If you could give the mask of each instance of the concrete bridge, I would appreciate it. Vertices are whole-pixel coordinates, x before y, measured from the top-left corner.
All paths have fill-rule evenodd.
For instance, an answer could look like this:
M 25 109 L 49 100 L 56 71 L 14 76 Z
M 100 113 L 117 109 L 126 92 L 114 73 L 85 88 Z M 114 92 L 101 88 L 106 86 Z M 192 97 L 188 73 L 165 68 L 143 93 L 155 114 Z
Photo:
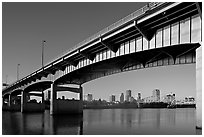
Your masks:
M 44 111 L 44 91 L 51 88 L 51 95 L 50 114 L 71 113 L 83 113 L 83 106 L 82 102 L 83 92 L 82 84 L 89 81 L 105 76 L 117 73 L 150 67 L 155 67 L 169 65 L 196 63 L 196 92 L 197 96 L 196 101 L 197 127 L 201 129 L 202 119 L 201 107 L 202 98 L 201 94 L 202 54 L 201 50 L 202 32 L 201 26 L 202 24 L 202 4 L 195 2 L 177 2 L 175 3 L 170 2 L 151 3 L 133 13 L 108 27 L 80 43 L 73 48 L 49 63 L 45 66 L 5 88 L 2 93 L 3 97 L 3 109 L 21 110 L 21 112 Z M 56 94 L 61 91 L 67 91 L 77 93 L 79 94 L 79 100 L 58 100 Z M 39 96 L 43 98 L 41 103 L 37 103 L 29 102 L 31 94 L 33 96 Z M 22 95 L 20 101 L 14 101 L 18 99 L 18 95 Z M 38 93 L 33 93 L 34 91 Z

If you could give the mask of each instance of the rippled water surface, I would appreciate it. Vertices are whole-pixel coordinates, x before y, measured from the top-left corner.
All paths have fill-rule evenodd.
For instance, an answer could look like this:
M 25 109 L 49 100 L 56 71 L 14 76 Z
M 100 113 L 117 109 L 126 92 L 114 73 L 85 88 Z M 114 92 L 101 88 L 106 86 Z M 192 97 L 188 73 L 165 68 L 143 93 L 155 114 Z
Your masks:
M 200 134 L 198 130 L 195 129 L 196 125 L 196 119 L 195 108 L 179 108 L 175 109 L 88 109 L 83 111 L 83 116 L 50 116 L 48 110 L 43 113 L 23 114 L 19 112 L 2 112 L 2 133 L 5 134 L 62 134 L 66 135 L 85 134 L 89 135 L 92 134 L 98 135 L 103 134 L 115 134 L 119 135 L 130 134 L 181 134 L 185 135 L 192 134 Z

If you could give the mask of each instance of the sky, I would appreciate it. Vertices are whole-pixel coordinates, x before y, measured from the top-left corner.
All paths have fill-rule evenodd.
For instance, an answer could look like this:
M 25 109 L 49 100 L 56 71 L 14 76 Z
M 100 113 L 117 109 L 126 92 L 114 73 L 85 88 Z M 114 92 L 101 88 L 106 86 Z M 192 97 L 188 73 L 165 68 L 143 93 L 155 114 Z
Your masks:
M 2 82 L 13 83 L 17 78 L 17 64 L 20 64 L 19 71 L 19 77 L 21 78 L 26 76 L 41 67 L 41 52 L 42 40 L 47 40 L 44 50 L 44 60 L 45 64 L 52 60 L 64 52 L 85 39 L 133 12 L 145 5 L 147 3 L 129 2 L 128 3 L 120 2 L 103 3 L 97 2 L 93 3 L 87 2 L 86 3 L 80 2 L 75 3 L 67 2 L 66 3 L 58 2 L 53 3 L 39 2 L 38 3 L 30 2 L 25 3 L 21 2 L 17 3 L 11 2 L 3 2 L 2 7 Z M 176 93 L 176 99 L 182 99 L 187 96 L 191 96 L 195 97 L 195 64 L 191 64 L 187 65 L 167 66 L 153 68 L 149 68 L 133 71 L 120 73 L 90 81 L 82 85 L 84 89 L 84 94 L 91 93 L 96 100 L 100 98 L 108 100 L 110 94 L 116 94 L 116 99 L 118 99 L 119 94 L 123 93 L 128 89 L 132 90 L 132 93 L 135 98 L 138 92 L 142 92 L 142 97 L 150 96 L 155 88 L 161 89 L 161 94 L 166 94 L 171 92 Z M 75 96 L 69 93 L 59 93 L 61 97 L 64 94 L 68 97 Z

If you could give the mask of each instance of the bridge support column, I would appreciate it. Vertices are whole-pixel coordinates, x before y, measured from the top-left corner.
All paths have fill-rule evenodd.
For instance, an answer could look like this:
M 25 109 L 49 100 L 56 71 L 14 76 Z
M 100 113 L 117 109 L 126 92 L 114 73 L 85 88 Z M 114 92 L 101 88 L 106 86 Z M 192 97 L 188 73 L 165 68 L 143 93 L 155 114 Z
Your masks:
M 22 90 L 21 97 L 21 111 L 22 113 L 25 112 L 26 108 L 27 100 L 27 93 L 23 91 Z
M 51 86 L 51 94 L 50 109 L 50 113 L 51 115 L 62 114 L 82 114 L 83 112 L 83 90 L 81 86 L 79 88 L 75 88 L 60 86 L 53 84 Z M 71 100 L 67 99 L 57 99 L 57 92 L 59 92 L 60 91 L 67 91 L 74 92 L 79 94 L 79 100 L 74 100 L 76 99 Z
M 53 84 L 51 84 L 51 92 L 50 96 L 51 94 L 50 107 L 50 114 L 52 115 L 56 113 L 57 111 L 57 105 L 56 101 L 57 93 L 56 89 L 57 85 L 56 86 L 53 82 Z
M 79 93 L 80 91 L 79 95 L 80 93 L 80 100 L 79 109 L 79 113 L 83 114 L 83 89 L 81 85 L 80 86 Z
M 42 103 L 41 101 L 42 105 L 42 109 L 45 110 L 45 104 L 44 97 L 44 93 L 42 89 Z
M 202 46 L 200 46 L 196 51 L 196 127 L 197 129 L 201 129 L 202 127 Z
M 9 111 L 11 108 L 12 102 L 12 98 L 11 94 L 9 94 L 8 103 Z

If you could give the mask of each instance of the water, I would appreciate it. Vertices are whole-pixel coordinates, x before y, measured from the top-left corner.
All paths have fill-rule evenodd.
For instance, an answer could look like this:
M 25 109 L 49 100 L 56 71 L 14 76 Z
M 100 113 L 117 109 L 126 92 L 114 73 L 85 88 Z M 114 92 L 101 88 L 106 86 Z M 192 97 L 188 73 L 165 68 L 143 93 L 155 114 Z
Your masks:
M 49 115 L 49 111 L 45 111 L 44 113 L 27 114 L 23 114 L 19 112 L 2 112 L 2 134 L 15 134 L 13 135 L 22 134 L 47 134 L 45 135 L 54 134 L 60 134 L 69 135 L 84 134 L 89 135 L 93 134 L 98 135 L 103 134 L 103 135 L 107 134 L 109 135 L 114 134 L 118 135 L 143 134 L 147 135 L 152 134 L 175 134 L 173 135 L 181 134 L 185 135 L 194 134 L 201 134 L 195 129 L 196 125 L 196 119 L 195 108 L 179 108 L 175 109 L 88 109 L 83 111 L 83 116 L 60 116 L 54 117 Z

